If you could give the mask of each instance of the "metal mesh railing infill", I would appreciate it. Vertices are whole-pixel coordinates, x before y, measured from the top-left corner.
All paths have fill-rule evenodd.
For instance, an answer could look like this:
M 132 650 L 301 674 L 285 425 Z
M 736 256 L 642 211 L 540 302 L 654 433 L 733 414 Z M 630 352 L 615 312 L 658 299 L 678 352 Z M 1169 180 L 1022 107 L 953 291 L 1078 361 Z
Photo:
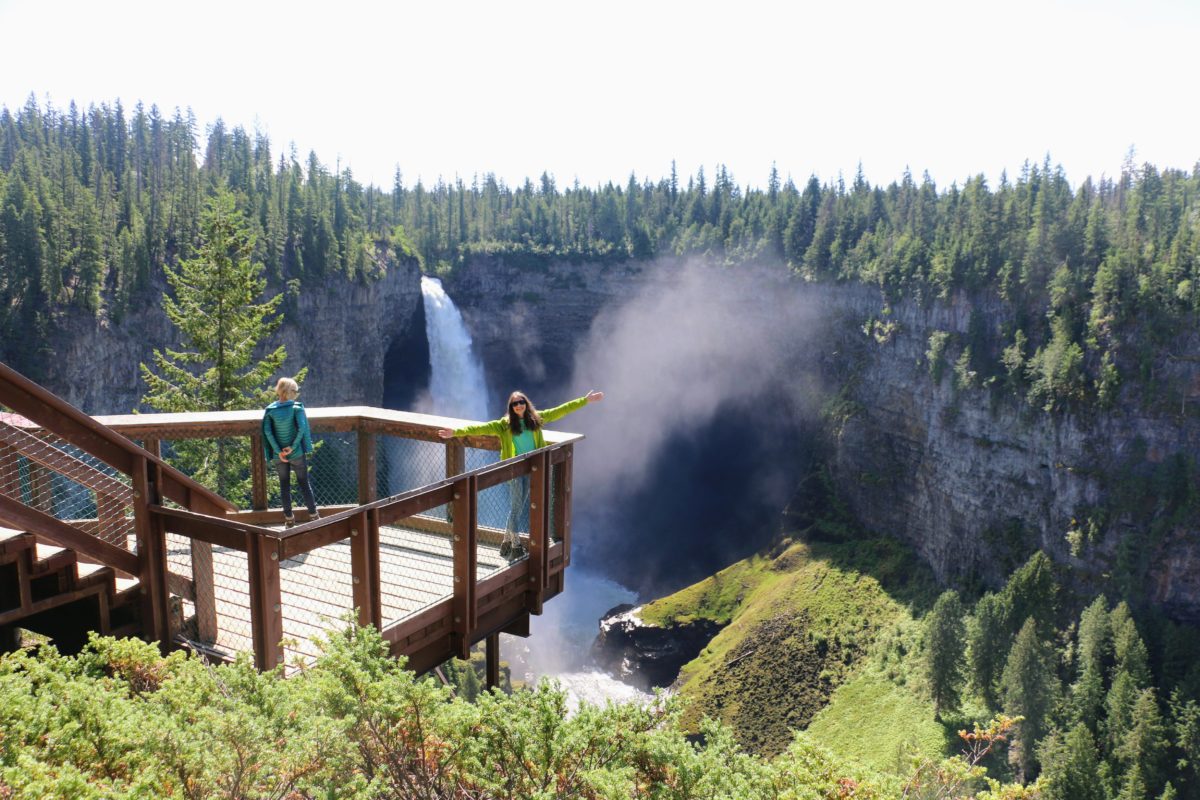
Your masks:
M 123 549 L 136 551 L 131 503 L 132 491 L 129 477 L 50 432 L 42 430 L 22 417 L 0 406 L 0 493 L 29 507 L 45 513 Z

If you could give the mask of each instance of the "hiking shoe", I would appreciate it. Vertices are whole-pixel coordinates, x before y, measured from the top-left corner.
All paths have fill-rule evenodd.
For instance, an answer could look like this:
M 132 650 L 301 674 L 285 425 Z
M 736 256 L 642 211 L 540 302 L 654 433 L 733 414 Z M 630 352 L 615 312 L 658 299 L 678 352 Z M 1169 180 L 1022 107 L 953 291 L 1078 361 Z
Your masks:
M 313 511 L 309 513 L 309 521 L 321 519 L 321 515 L 320 515 L 319 511 Z
M 516 561 L 528 556 L 528 550 L 524 545 L 517 543 L 512 549 L 509 557 L 511 561 Z
M 499 550 L 499 555 L 503 558 L 509 558 L 511 554 L 513 546 L 512 542 L 506 540 L 501 543 Z
M 289 529 L 295 526 L 295 516 L 284 516 L 284 524 L 285 528 Z

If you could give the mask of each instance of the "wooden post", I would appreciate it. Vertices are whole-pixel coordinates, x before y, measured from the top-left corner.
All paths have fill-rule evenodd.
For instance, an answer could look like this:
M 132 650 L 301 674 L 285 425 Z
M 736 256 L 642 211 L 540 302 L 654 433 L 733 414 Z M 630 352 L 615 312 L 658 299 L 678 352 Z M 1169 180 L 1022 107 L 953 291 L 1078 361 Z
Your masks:
M 251 492 L 251 505 L 253 510 L 264 510 L 268 509 L 267 468 L 267 463 L 263 448 L 263 438 L 261 432 L 257 431 L 251 434 L 251 477 L 252 481 Z
M 573 472 L 573 445 L 569 444 L 565 448 L 565 457 L 559 468 L 559 477 L 555 490 L 557 495 L 556 502 L 556 512 L 560 520 L 557 529 L 563 545 L 563 568 L 570 566 L 571 546 L 571 529 L 572 511 L 571 507 Z
M 258 533 L 252 533 L 247 536 L 248 569 L 250 605 L 255 662 L 256 668 L 266 671 L 274 668 L 282 662 L 282 637 L 283 633 L 279 555 L 279 539 Z
M 452 505 L 453 517 L 453 597 L 454 629 L 457 640 L 458 657 L 465 659 L 469 658 L 472 635 L 477 624 L 475 596 L 477 551 L 477 485 L 475 476 L 471 476 L 456 483 Z
M 360 428 L 357 432 L 358 446 L 358 503 L 367 504 L 373 502 L 377 497 L 376 446 L 376 439 L 375 435 Z
M 530 524 L 528 569 L 529 582 L 527 596 L 527 603 L 530 613 L 541 614 L 547 575 L 549 516 L 548 498 L 549 464 L 548 452 L 533 457 L 530 477 Z
M 358 611 L 358 624 L 362 626 L 373 625 L 377 628 L 382 628 L 379 534 L 378 516 L 375 509 L 357 514 L 352 523 L 350 544 L 351 552 L 352 594 L 354 604 Z
M 52 484 L 52 473 L 44 466 L 31 459 L 27 459 L 29 472 L 29 481 L 31 493 L 30 506 L 54 516 Z
M 215 598 L 215 585 L 213 561 L 212 544 L 192 539 L 190 543 L 194 608 L 197 640 L 211 643 L 216 642 L 219 630 Z M 156 457 L 161 458 L 161 441 L 155 438 L 145 438 L 142 443 L 142 447 Z M 219 515 L 223 513 L 220 509 L 210 508 L 206 502 L 199 506 L 188 509 L 208 514 Z M 150 467 L 156 476 L 161 472 L 161 468 L 157 464 Z M 156 477 L 155 486 L 160 483 Z M 155 502 L 161 502 L 161 496 Z
M 465 444 L 459 439 L 448 439 L 446 443 L 446 477 L 450 478 L 465 472 Z
M 159 504 L 157 481 L 152 480 L 151 469 L 157 471 L 157 465 L 142 457 L 135 460 L 132 478 L 134 520 L 142 601 L 142 625 L 144 638 L 158 641 L 163 649 L 167 647 L 170 636 L 165 529 L 160 519 L 151 516 L 148 506 Z
M 486 653 L 486 687 L 489 689 L 496 688 L 499 684 L 499 676 L 500 646 L 498 634 L 491 634 L 486 639 L 485 651 Z

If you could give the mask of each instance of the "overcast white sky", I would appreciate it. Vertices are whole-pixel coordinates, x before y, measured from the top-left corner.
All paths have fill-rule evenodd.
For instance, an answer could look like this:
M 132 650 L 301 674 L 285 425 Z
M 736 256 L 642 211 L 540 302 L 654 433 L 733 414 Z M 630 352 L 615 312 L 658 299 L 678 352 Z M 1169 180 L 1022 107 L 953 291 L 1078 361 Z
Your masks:
M 991 179 L 1050 154 L 1076 184 L 1086 175 L 1116 174 L 1131 146 L 1138 162 L 1190 169 L 1200 158 L 1199 56 L 1200 0 L 876 0 L 673 2 L 658 0 L 487 2 L 277 2 L 273 0 L 131 1 L 0 0 L 0 103 L 16 111 L 32 92 L 43 104 L 154 103 L 166 114 L 191 107 L 204 127 L 217 118 L 269 135 L 276 155 L 294 142 L 302 158 L 313 149 L 325 165 L 349 164 L 358 180 L 389 188 L 397 164 L 409 182 L 493 172 L 512 184 L 549 170 L 561 184 L 665 176 L 674 158 L 682 175 L 724 162 L 740 185 L 763 186 L 772 162 L 796 179 L 852 177 L 860 161 L 869 181 L 888 184 L 908 166 L 918 178 L 925 169 L 943 186 L 981 172 Z

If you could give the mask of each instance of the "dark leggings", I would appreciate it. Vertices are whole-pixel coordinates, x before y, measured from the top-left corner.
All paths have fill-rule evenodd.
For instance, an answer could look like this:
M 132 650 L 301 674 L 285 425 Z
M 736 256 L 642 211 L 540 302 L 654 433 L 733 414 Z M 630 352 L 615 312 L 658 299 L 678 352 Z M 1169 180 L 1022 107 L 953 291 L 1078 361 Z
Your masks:
M 316 513 L 316 504 L 313 492 L 308 477 L 305 456 L 292 456 L 289 461 L 277 460 L 275 464 L 280 483 L 281 501 L 285 516 L 292 516 L 292 503 L 290 474 L 294 470 L 306 507 L 311 515 Z

